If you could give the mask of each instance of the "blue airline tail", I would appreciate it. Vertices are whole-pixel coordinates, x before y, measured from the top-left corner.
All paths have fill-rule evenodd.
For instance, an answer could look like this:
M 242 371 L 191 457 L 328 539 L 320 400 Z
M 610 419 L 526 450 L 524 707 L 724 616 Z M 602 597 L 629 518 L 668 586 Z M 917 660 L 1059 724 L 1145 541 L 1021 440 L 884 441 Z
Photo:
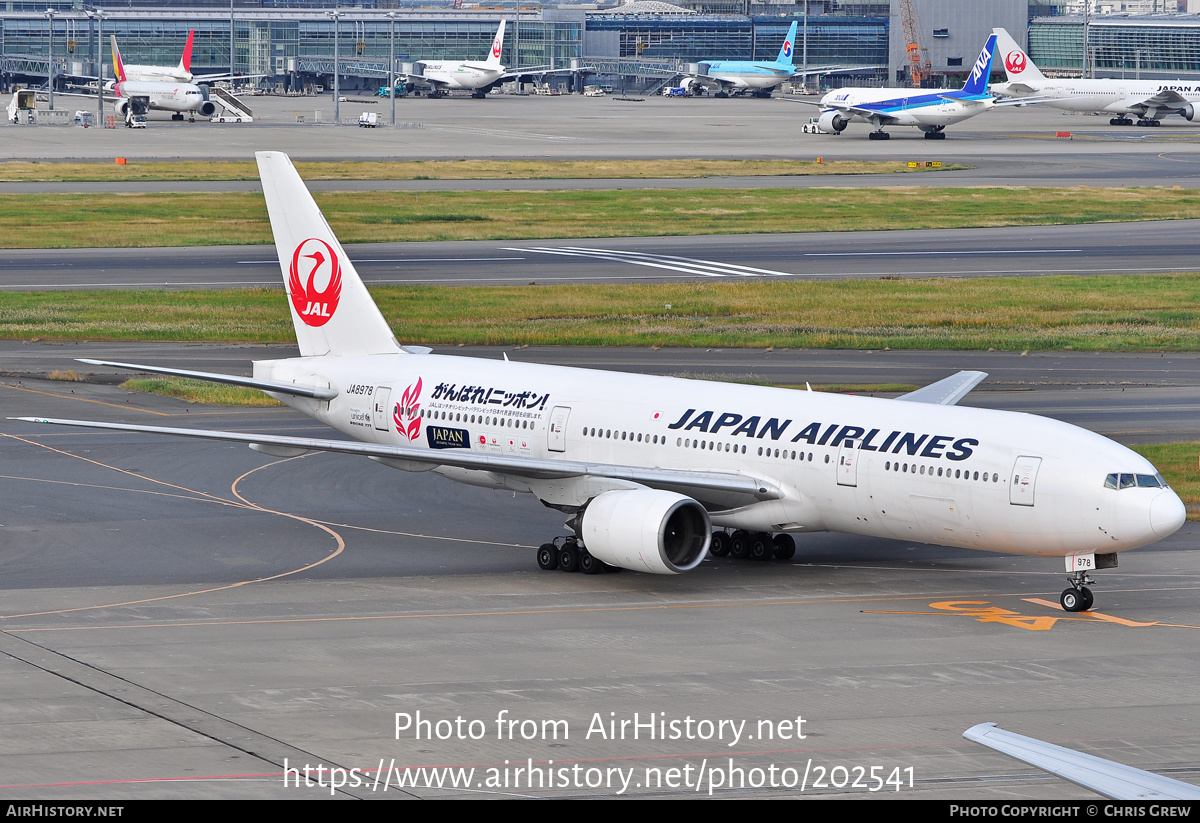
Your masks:
M 993 33 L 989 37 L 962 89 L 962 93 L 966 95 L 979 95 L 987 93 L 997 36 Z
M 789 65 L 793 64 L 794 46 L 796 36 L 798 28 L 798 21 L 793 21 L 789 29 L 775 62 Z

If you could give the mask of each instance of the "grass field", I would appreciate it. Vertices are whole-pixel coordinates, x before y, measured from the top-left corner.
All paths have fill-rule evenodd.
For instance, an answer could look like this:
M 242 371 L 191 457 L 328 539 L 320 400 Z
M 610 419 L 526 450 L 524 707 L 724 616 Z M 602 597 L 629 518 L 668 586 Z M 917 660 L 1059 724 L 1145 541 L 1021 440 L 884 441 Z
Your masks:
M 928 188 L 916 186 L 881 189 L 746 189 L 440 192 L 320 192 L 314 196 L 342 243 L 433 240 L 478 240 L 915 229 L 1062 224 L 1191 218 L 1200 217 L 1200 190 L 1135 188 Z M 45 248 L 183 246 L 271 243 L 271 234 L 261 193 L 112 194 L 96 197 L 60 194 L 0 195 L 0 245 L 7 248 Z
M 972 167 L 959 165 L 910 167 L 902 161 L 723 160 L 693 159 L 596 161 L 513 161 L 467 159 L 439 161 L 381 161 L 295 162 L 295 166 L 305 180 L 353 180 L 594 179 L 695 178 L 729 176 L 855 175 L 864 174 L 919 173 L 960 170 Z M 0 163 L 0 182 L 228 181 L 258 179 L 257 163 L 225 161 L 134 161 L 120 166 L 112 162 L 44 162 L 12 161 Z
M 440 288 L 429 286 L 375 288 L 372 294 L 402 342 L 430 344 L 743 347 L 875 349 L 1126 350 L 1200 351 L 1200 274 L 1129 276 L 889 280 L 810 282 L 784 280 L 637 285 L 485 287 Z M 151 340 L 272 343 L 295 340 L 280 280 L 280 288 L 233 291 L 188 291 L 5 293 L 0 301 L 0 338 Z

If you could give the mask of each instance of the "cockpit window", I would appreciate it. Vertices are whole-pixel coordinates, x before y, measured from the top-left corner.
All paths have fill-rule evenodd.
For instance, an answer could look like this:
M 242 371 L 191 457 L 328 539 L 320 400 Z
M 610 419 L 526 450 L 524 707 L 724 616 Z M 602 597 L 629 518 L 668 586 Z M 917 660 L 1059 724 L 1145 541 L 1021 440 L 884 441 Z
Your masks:
M 1139 488 L 1169 488 L 1167 483 L 1160 474 L 1121 474 L 1113 473 L 1106 476 L 1104 484 L 1105 488 L 1114 489 Z

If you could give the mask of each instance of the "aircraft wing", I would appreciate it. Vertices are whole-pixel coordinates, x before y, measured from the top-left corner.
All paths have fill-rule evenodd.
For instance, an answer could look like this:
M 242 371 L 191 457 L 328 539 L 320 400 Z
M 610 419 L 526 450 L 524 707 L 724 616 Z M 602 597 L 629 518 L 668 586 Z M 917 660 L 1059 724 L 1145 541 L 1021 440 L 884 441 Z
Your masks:
M 1033 738 L 1006 731 L 991 722 L 976 725 L 965 731 L 963 737 L 1046 771 L 1114 800 L 1200 800 L 1200 787 L 1122 764 L 1078 752 Z
M 673 490 L 703 498 L 716 495 L 731 505 L 782 498 L 784 492 L 770 480 L 734 472 L 676 470 L 482 453 L 467 449 L 428 449 L 347 441 L 195 429 L 145 426 L 50 418 L 19 417 L 14 419 L 26 422 L 194 438 L 247 444 L 264 453 L 288 457 L 311 451 L 321 451 L 366 456 L 406 469 L 418 471 L 446 466 L 525 478 L 542 479 L 589 477 L 621 480 L 651 488 Z
M 987 377 L 987 373 L 976 371 L 960 371 L 954 375 L 897 398 L 901 400 L 942 405 L 955 405 L 975 387 Z
M 329 401 L 337 396 L 338 392 L 332 389 L 227 375 L 109 361 L 86 359 L 77 359 L 77 361 L 91 365 L 125 368 L 141 371 L 233 385 L 257 389 L 264 391 Z
M 1169 89 L 1164 89 L 1140 102 L 1148 107 L 1167 108 L 1181 108 L 1186 105 L 1189 101 L 1177 92 Z

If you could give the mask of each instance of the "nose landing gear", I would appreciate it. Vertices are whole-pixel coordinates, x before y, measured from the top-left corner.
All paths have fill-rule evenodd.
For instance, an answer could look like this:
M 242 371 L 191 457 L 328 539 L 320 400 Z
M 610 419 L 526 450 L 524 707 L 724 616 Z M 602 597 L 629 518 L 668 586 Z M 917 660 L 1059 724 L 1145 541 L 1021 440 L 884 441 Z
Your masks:
M 1075 613 L 1090 610 L 1094 602 L 1093 592 L 1084 584 L 1096 582 L 1090 579 L 1085 571 L 1078 571 L 1071 574 L 1070 579 L 1071 587 L 1064 590 L 1060 596 L 1060 604 L 1065 611 Z

